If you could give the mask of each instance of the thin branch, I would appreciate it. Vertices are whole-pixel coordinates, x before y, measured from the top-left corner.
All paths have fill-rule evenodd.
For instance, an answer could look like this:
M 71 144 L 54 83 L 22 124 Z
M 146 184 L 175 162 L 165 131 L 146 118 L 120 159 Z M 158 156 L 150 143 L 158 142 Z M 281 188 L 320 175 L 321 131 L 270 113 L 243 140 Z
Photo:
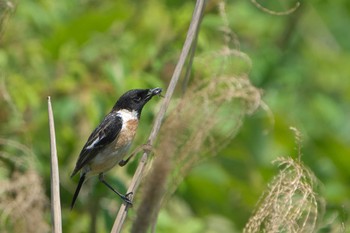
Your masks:
M 50 96 L 48 96 L 48 111 L 49 123 L 50 137 L 51 159 L 51 208 L 52 228 L 52 232 L 57 233 L 62 233 L 61 212 L 60 196 L 59 181 L 59 174 L 57 154 L 56 143 L 53 112 L 52 109 Z
M 195 52 L 197 47 L 198 37 L 199 30 L 197 30 L 196 33 L 195 38 L 192 44 L 189 56 L 189 60 L 188 63 L 184 77 L 182 84 L 182 94 L 184 94 L 186 92 L 187 88 L 190 78 L 192 68 Z M 204 10 L 203 11 L 202 9 L 199 24 L 200 26 L 201 21 L 203 16 Z M 204 7 L 202 8 L 204 9 Z
M 205 4 L 205 0 L 197 0 L 196 4 L 185 42 L 178 62 L 176 66 L 171 80 L 169 85 L 163 102 L 159 112 L 157 116 L 150 135 L 148 141 L 148 143 L 152 146 L 155 140 L 158 133 L 167 109 L 175 88 L 179 79 L 185 63 L 187 57 L 195 39 L 198 30 L 203 9 Z M 130 192 L 135 193 L 143 176 L 146 165 L 150 151 L 145 151 L 142 156 L 132 180 L 130 185 L 128 189 L 128 193 Z M 118 233 L 120 232 L 125 221 L 128 209 L 127 205 L 123 203 L 120 208 L 112 229 L 111 233 Z
M 298 9 L 300 5 L 300 2 L 296 2 L 295 6 L 285 11 L 281 11 L 281 12 L 271 10 L 263 6 L 255 0 L 251 0 L 252 3 L 258 8 L 263 11 L 272 15 L 281 16 L 288 15 L 292 13 Z

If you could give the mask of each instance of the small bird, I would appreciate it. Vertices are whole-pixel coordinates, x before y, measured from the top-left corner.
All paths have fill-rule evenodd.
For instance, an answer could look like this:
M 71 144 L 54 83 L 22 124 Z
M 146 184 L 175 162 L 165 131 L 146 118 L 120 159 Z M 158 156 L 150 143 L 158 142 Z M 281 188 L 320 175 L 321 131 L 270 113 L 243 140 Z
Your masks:
M 132 155 L 125 160 L 123 160 L 131 145 L 135 135 L 138 125 L 143 107 L 153 96 L 158 95 L 162 92 L 162 88 L 155 88 L 153 89 L 136 89 L 128 91 L 121 96 L 112 109 L 110 113 L 108 113 L 96 129 L 92 132 L 82 150 L 81 151 L 74 170 L 71 175 L 72 178 L 79 170 L 80 172 L 80 179 L 72 200 L 71 209 L 73 208 L 80 190 L 85 180 L 90 177 L 97 175 L 99 175 L 99 180 L 120 197 L 128 204 L 133 205 L 128 197 L 130 193 L 123 195 L 107 183 L 104 179 L 104 173 L 108 171 L 118 163 L 120 166 L 124 166 L 128 162 Z

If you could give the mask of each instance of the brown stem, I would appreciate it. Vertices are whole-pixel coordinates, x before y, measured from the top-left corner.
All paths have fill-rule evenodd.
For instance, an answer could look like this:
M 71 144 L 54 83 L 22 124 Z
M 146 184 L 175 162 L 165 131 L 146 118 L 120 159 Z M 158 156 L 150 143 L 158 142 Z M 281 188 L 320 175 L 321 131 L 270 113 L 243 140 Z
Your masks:
M 60 196 L 59 181 L 59 174 L 57 154 L 56 143 L 53 112 L 52 109 L 50 95 L 48 98 L 48 108 L 49 124 L 50 136 L 51 158 L 51 208 L 52 228 L 52 232 L 57 233 L 62 233 L 61 212 Z
M 178 62 L 176 66 L 161 107 L 159 113 L 158 113 L 150 135 L 148 140 L 148 144 L 153 145 L 159 130 L 175 88 L 177 84 L 184 66 L 187 57 L 195 39 L 200 23 L 201 16 L 205 5 L 205 0 L 197 0 L 196 4 L 190 25 L 188 30 L 186 39 Z M 127 193 L 135 193 L 143 176 L 145 168 L 148 158 L 150 151 L 145 151 L 142 156 L 132 180 Z M 111 233 L 119 233 L 121 230 L 127 215 L 128 207 L 126 204 L 122 204 L 120 208 L 112 229 Z

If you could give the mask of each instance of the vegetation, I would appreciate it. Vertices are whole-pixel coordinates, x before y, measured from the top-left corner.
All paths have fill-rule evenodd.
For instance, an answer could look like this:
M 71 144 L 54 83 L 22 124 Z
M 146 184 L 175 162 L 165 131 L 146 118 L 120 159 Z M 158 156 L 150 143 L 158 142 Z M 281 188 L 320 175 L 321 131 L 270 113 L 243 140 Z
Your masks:
M 136 224 L 145 213 L 150 214 L 151 226 L 159 233 L 236 232 L 347 232 L 349 226 L 350 130 L 350 78 L 350 32 L 347 28 L 350 22 L 350 4 L 347 0 L 302 2 L 288 1 L 207 1 L 189 79 L 182 78 L 176 90 L 155 145 L 147 174 L 134 198 L 135 206 L 129 210 L 124 232 L 137 232 Z M 175 0 L 157 1 L 69 1 L 22 1 L 0 0 L 0 232 L 50 232 L 50 155 L 46 97 L 51 96 L 55 119 L 61 190 L 63 232 L 110 232 L 121 201 L 93 178 L 84 186 L 75 208 L 71 212 L 69 205 L 78 180 L 69 178 L 80 150 L 91 131 L 111 108 L 118 97 L 127 90 L 135 88 L 167 87 L 185 39 L 195 2 Z M 133 148 L 145 143 L 163 99 L 157 99 L 148 104 L 144 111 Z M 124 168 L 117 167 L 107 174 L 107 179 L 123 192 L 127 189 L 140 157 L 136 156 L 133 162 Z

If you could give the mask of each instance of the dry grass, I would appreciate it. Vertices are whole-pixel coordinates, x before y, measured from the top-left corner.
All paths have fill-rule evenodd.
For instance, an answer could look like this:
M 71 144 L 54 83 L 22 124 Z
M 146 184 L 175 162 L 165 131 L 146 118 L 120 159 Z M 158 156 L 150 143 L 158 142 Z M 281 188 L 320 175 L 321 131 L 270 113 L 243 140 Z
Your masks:
M 150 167 L 150 171 L 143 186 L 142 198 L 131 232 L 146 232 L 151 221 L 154 233 L 158 213 L 163 203 L 171 196 L 183 179 L 198 162 L 211 156 L 215 156 L 237 133 L 246 114 L 251 114 L 262 104 L 260 91 L 251 84 L 248 77 L 245 73 L 251 69 L 251 62 L 248 56 L 239 51 L 239 43 L 234 33 L 230 30 L 225 12 L 225 1 L 219 1 L 219 10 L 224 24 L 220 30 L 223 36 L 223 47 L 218 51 L 196 57 L 194 61 L 195 80 L 190 86 L 186 87 L 186 92 L 183 97 L 173 104 L 172 109 L 164 122 L 159 135 L 159 143 L 154 147 L 155 158 Z M 237 67 L 237 62 L 249 69 L 241 75 L 234 75 Z M 235 49 L 229 47 L 233 44 Z
M 280 158 L 275 161 L 279 166 L 284 167 L 269 185 L 267 190 L 262 197 L 255 212 L 251 217 L 244 230 L 244 232 L 301 232 L 314 232 L 316 228 L 316 223 L 319 215 L 318 208 L 319 202 L 316 193 L 313 191 L 316 180 L 313 174 L 299 161 L 294 160 L 290 158 Z
M 272 181 L 258 203 L 256 210 L 250 218 L 244 229 L 245 233 L 266 232 L 272 233 L 277 232 L 315 232 L 317 228 L 317 223 L 324 213 L 319 211 L 324 209 L 324 202 L 322 198 L 318 196 L 314 190 L 318 185 L 318 181 L 314 175 L 301 161 L 301 139 L 299 131 L 294 128 L 291 128 L 295 133 L 298 157 L 296 160 L 289 157 L 284 158 L 280 158 L 275 161 L 281 169 L 278 174 Z
M 254 112 L 260 104 L 260 91 L 251 85 L 247 77 L 227 77 L 223 76 L 201 81 L 194 85 L 188 88 L 186 95 L 181 99 L 165 121 L 160 132 L 159 142 L 155 147 L 156 158 L 153 162 L 151 171 L 147 177 L 144 187 L 143 197 L 137 215 L 139 216 L 133 225 L 135 230 L 133 232 L 143 232 L 136 230 L 146 222 L 156 219 L 156 216 L 163 201 L 168 199 L 191 169 L 200 161 L 210 156 L 215 156 L 235 135 L 242 124 L 243 117 L 247 114 Z
M 44 211 L 47 201 L 42 185 L 42 181 L 39 175 L 33 168 L 33 155 L 28 148 L 23 145 L 16 142 L 3 139 L 0 139 L 0 162 L 2 169 L 1 168 L 0 189 L 0 232 L 12 232 L 10 233 L 23 232 L 33 233 L 48 232 L 49 228 L 44 218 Z
M 156 149 L 158 157 L 173 161 L 176 167 L 172 172 L 172 178 L 170 186 L 174 191 L 183 178 L 194 165 L 194 164 L 208 156 L 216 155 L 235 135 L 242 124 L 243 117 L 247 114 L 252 113 L 260 105 L 260 92 L 250 84 L 248 78 L 244 77 L 218 77 L 210 80 L 203 81 L 193 86 L 181 100 L 169 116 L 166 121 L 160 135 L 161 140 Z

